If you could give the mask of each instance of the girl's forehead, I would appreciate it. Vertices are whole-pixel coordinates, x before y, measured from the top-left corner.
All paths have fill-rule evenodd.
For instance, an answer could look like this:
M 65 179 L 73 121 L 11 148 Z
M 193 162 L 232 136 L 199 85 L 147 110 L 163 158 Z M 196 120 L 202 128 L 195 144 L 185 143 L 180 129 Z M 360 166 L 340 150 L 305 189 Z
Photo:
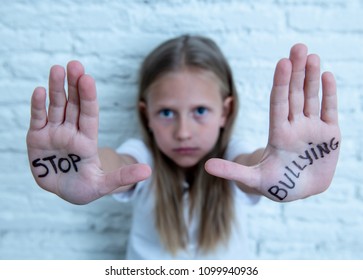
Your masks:
M 150 87 L 146 96 L 147 100 L 153 99 L 182 98 L 212 98 L 216 96 L 221 96 L 221 90 L 220 81 L 214 73 L 207 70 L 191 68 L 187 68 L 167 73 L 158 78 Z
M 184 80 L 184 82 L 190 81 L 194 81 L 199 80 L 208 83 L 214 82 L 219 80 L 215 73 L 211 71 L 195 67 L 183 67 L 183 68 L 165 73 L 163 74 L 154 81 L 153 85 L 156 85 L 161 83 L 177 81 L 178 80 Z

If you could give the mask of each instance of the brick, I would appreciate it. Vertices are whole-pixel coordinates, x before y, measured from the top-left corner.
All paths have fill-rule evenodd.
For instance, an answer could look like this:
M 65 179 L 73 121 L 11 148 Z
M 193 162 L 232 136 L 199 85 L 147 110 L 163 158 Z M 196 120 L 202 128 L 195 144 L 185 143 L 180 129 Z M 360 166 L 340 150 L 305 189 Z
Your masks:
M 288 16 L 290 26 L 297 29 L 300 31 L 309 31 L 314 32 L 318 31 L 337 32 L 344 32 L 344 34 L 347 29 L 351 32 L 361 32 L 363 29 L 362 25 L 363 21 L 360 10 L 354 9 L 328 9 L 324 8 L 318 9 L 315 7 L 295 9 Z

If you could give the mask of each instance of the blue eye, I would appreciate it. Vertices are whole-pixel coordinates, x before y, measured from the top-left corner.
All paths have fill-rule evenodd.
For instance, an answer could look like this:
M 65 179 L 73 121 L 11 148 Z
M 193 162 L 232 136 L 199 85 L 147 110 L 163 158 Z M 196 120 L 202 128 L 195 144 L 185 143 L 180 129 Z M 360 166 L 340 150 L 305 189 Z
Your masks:
M 195 114 L 198 116 L 202 116 L 206 115 L 206 114 L 208 111 L 208 109 L 204 107 L 199 107 L 195 109 Z
M 174 114 L 172 110 L 168 109 L 162 109 L 161 111 L 160 109 L 159 116 L 163 118 L 169 119 L 174 117 Z

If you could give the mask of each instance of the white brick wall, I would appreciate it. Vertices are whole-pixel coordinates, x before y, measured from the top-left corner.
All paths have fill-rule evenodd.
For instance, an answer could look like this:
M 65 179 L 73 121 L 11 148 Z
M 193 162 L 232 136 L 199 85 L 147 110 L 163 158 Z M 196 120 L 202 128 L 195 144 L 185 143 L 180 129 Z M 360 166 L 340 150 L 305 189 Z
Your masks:
M 363 0 L 314 0 L 218 1 L 214 0 L 164 1 L 101 1 L 97 0 L 51 1 L 10 0 L 2 3 L 0 11 L 0 246 L 0 259 L 117 259 L 123 257 L 130 217 L 129 206 L 118 204 L 108 197 L 85 206 L 74 206 L 38 188 L 33 181 L 27 162 L 25 139 L 29 118 L 29 101 L 33 88 L 38 85 L 47 85 L 47 77 L 50 66 L 54 64 L 66 65 L 68 60 L 77 59 L 83 62 L 88 72 L 96 77 L 101 109 L 100 144 L 115 147 L 124 139 L 136 133 L 132 109 L 136 74 L 140 61 L 156 45 L 169 37 L 190 32 L 210 36 L 219 44 L 230 61 L 236 77 L 242 102 L 238 133 L 254 145 L 263 146 L 267 138 L 269 93 L 275 64 L 280 57 L 287 56 L 291 45 L 297 42 L 305 42 L 312 51 L 321 55 L 323 70 L 334 71 L 338 82 L 340 118 L 343 140 L 341 155 L 336 175 L 330 189 L 322 195 L 288 204 L 278 204 L 265 199 L 250 212 L 246 225 L 249 231 L 250 244 L 256 258 L 265 259 L 363 259 L 363 167 L 362 163 L 363 153 L 363 78 Z

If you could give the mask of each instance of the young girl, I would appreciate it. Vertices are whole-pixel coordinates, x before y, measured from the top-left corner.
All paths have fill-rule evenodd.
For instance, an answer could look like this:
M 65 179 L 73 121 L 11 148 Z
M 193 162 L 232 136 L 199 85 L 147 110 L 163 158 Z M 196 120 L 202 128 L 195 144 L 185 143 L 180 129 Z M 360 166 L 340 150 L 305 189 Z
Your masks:
M 65 72 L 61 66 L 53 66 L 50 71 L 49 84 L 50 105 L 47 113 L 45 106 L 46 93 L 44 88 L 36 88 L 32 96 L 31 119 L 27 140 L 29 159 L 33 175 L 39 186 L 72 203 L 85 204 L 111 193 L 120 201 L 133 200 L 133 218 L 127 252 L 128 259 L 243 259 L 248 257 L 245 233 L 244 215 L 247 205 L 256 203 L 261 195 L 279 202 L 291 201 L 317 194 L 327 189 L 333 177 L 340 149 L 340 134 L 337 115 L 336 86 L 333 75 L 327 72 L 322 75 L 322 103 L 319 109 L 320 62 L 318 55 L 307 55 L 307 47 L 299 43 L 292 47 L 289 59 L 282 59 L 277 64 L 271 93 L 269 137 L 267 147 L 249 154 L 243 142 L 231 138 L 233 126 L 238 110 L 238 97 L 229 65 L 217 45 L 210 39 L 197 36 L 182 36 L 164 42 L 146 57 L 140 71 L 139 92 L 137 104 L 143 139 L 129 139 L 116 150 L 97 148 L 98 108 L 94 79 L 84 73 L 84 67 L 74 60 L 67 65 L 68 99 L 64 88 Z

